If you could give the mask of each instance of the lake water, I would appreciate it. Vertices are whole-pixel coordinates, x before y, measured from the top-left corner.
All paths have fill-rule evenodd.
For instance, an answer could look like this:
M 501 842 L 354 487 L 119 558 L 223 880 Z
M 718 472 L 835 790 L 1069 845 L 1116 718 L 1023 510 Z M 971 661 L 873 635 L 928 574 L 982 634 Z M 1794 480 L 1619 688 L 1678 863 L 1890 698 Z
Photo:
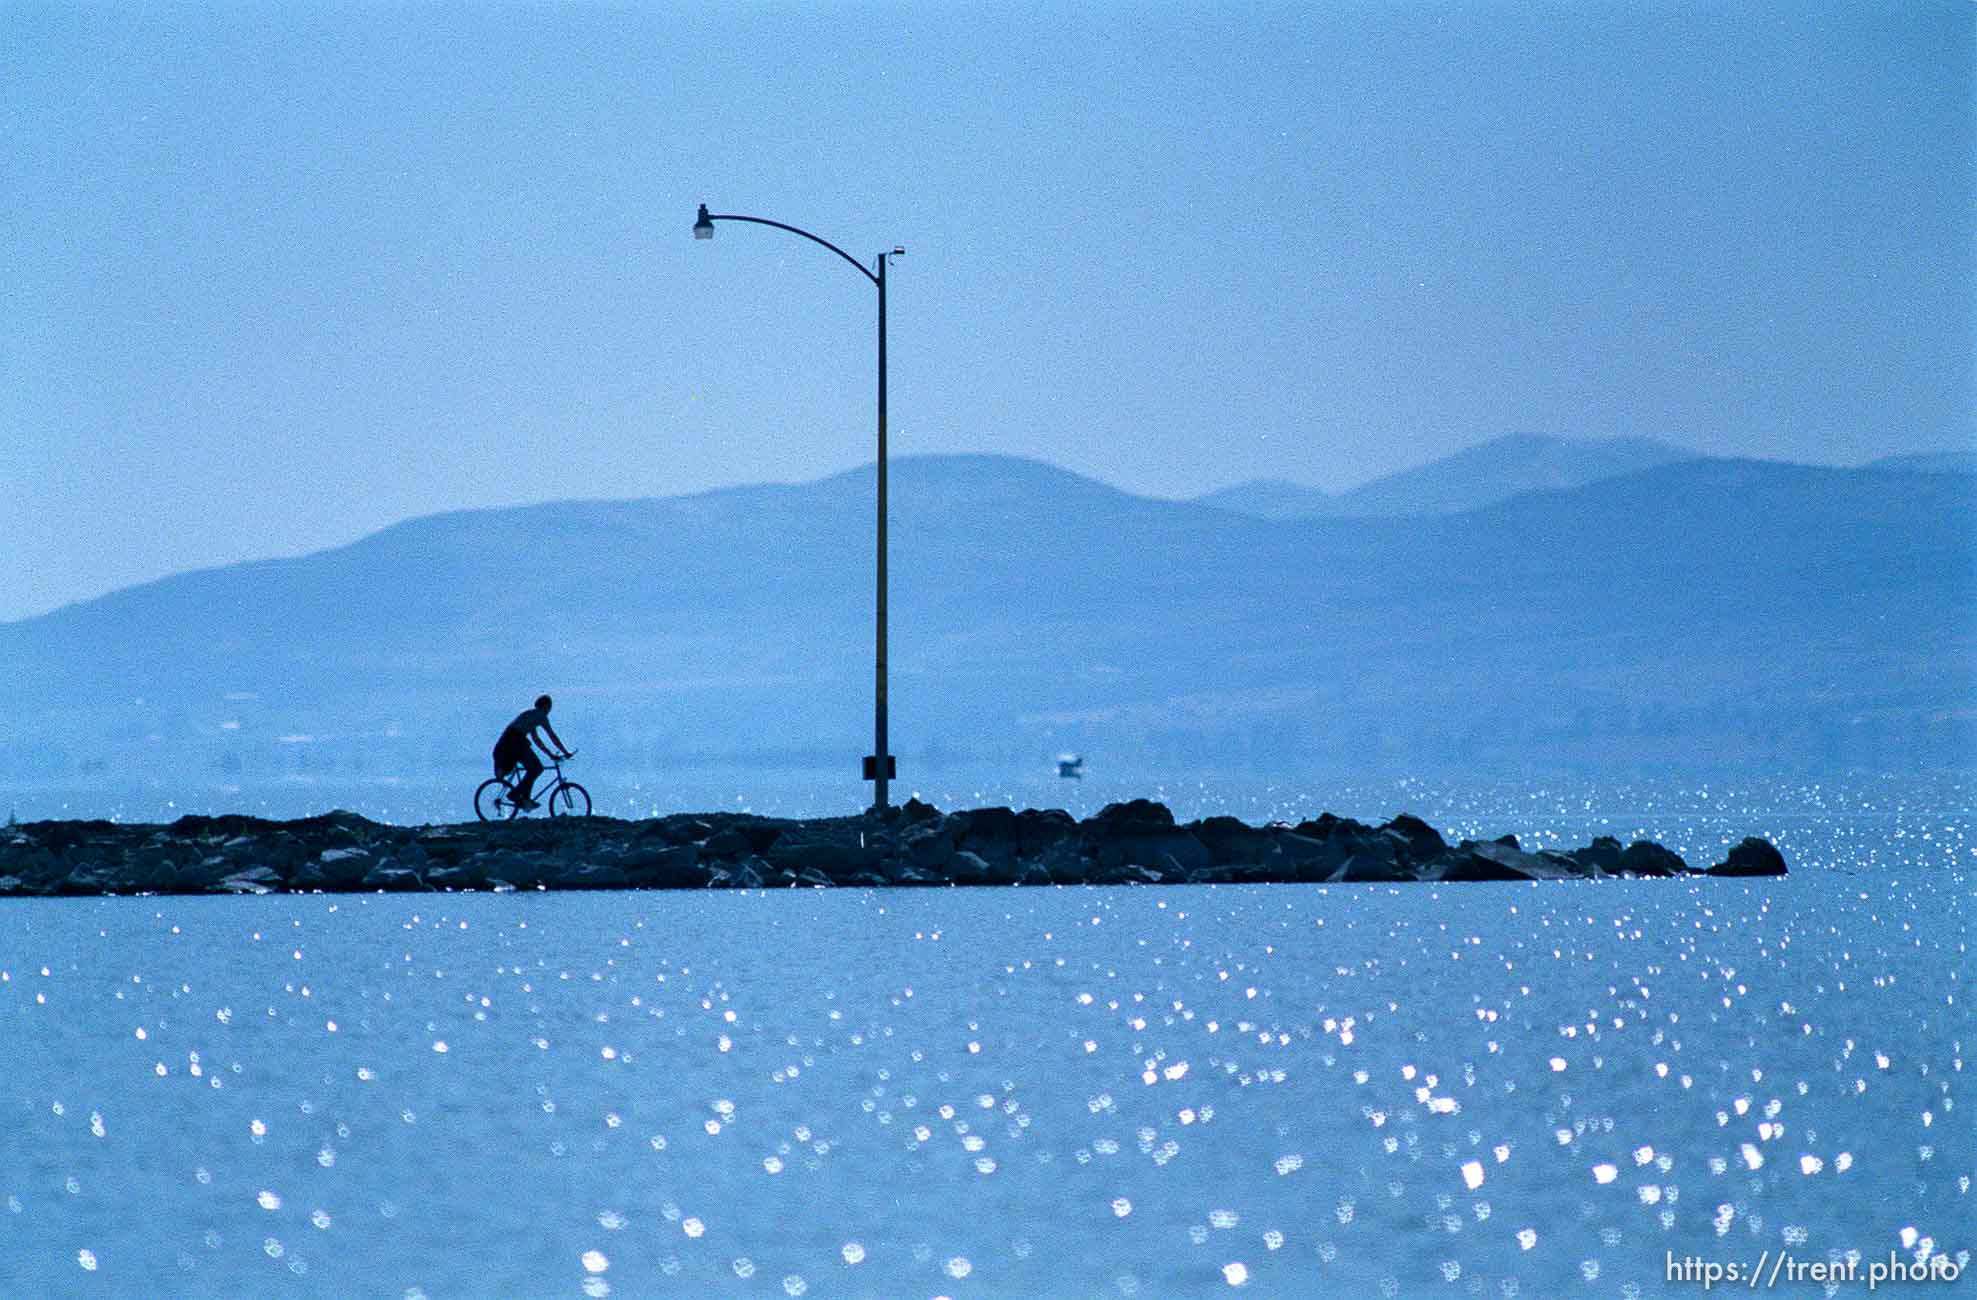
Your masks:
M 1651 834 L 1705 864 L 1724 840 L 1769 833 L 1793 862 L 1790 878 L 1573 884 L 23 900 L 0 902 L 0 1117 L 0 1294 L 421 1296 L 1635 1296 L 1700 1290 L 1670 1282 L 1669 1262 L 1773 1264 L 1969 1258 L 1977 1152 L 1963 1059 L 1971 1049 L 1967 915 L 1977 851 L 1968 787 L 1952 781 L 1796 788 L 1422 786 L 1219 798 L 1250 820 L 1306 813 L 1295 797 L 1367 817 L 1409 806 L 1456 833 Z M 1767 1294 L 1853 1294 L 1866 1288 L 1779 1281 Z

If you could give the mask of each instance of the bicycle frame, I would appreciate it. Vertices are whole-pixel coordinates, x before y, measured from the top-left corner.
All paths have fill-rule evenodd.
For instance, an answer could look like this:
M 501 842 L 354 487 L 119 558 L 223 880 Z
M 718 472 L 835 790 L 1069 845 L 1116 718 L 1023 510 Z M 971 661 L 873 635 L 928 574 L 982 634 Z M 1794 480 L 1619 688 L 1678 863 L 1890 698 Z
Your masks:
M 545 760 L 543 770 L 530 797 L 540 803 L 545 803 L 553 792 L 567 782 L 561 771 L 561 759 L 553 756 Z M 518 789 L 525 769 L 520 763 L 501 779 L 507 789 L 502 800 L 512 802 L 514 792 Z M 543 779 L 553 773 L 553 778 L 545 783 Z

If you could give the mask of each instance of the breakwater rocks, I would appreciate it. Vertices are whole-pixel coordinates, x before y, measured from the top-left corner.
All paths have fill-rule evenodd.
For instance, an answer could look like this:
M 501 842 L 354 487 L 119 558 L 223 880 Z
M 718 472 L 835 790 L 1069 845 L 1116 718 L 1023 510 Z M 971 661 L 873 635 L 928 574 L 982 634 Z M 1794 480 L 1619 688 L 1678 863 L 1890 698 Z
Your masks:
M 187 816 L 167 826 L 67 820 L 0 827 L 0 896 L 57 895 L 654 888 L 1322 882 L 1359 883 L 1585 880 L 1618 877 L 1785 875 L 1784 859 L 1767 840 L 1748 838 L 1705 873 L 1658 844 L 1600 838 L 1577 850 L 1525 852 L 1512 837 L 1451 845 L 1430 825 L 1405 813 L 1378 827 L 1327 814 L 1308 822 L 1255 827 L 1227 816 L 1178 825 L 1165 805 L 1134 799 L 1080 821 L 1065 812 L 987 808 L 945 813 L 914 800 L 883 815 L 797 820 L 724 813 L 682 814 L 638 822 L 595 818 L 398 827 L 342 811 L 291 822 L 240 816 Z

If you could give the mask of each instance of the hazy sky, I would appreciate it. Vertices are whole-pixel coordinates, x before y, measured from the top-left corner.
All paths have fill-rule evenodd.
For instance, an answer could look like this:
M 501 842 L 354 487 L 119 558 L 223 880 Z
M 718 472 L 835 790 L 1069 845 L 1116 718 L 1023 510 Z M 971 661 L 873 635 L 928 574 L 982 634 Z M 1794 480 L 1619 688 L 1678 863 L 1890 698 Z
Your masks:
M 875 292 L 826 251 L 775 230 L 727 225 L 707 244 L 689 236 L 696 203 L 805 226 L 862 258 L 905 244 L 889 279 L 893 453 L 988 451 L 1036 456 L 1136 491 L 1181 497 L 1260 475 L 1341 488 L 1510 431 L 1660 437 L 1708 452 L 1841 463 L 1973 443 L 1973 5 L 1968 3 L 1502 3 L 683 5 L 12 3 L 0 26 L 0 620 L 191 566 L 314 549 L 432 510 L 569 497 L 668 494 L 737 482 L 816 478 L 872 459 Z

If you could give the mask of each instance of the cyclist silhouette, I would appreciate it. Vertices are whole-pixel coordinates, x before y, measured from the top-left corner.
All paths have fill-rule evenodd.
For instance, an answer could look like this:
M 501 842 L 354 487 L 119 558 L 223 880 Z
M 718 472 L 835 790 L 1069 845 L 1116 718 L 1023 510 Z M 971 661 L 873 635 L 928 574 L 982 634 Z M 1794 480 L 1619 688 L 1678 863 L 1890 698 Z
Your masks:
M 530 796 L 535 782 L 545 766 L 535 753 L 535 747 L 541 744 L 545 751 L 559 758 L 568 758 L 572 753 L 549 724 L 548 715 L 552 706 L 551 697 L 546 694 L 536 698 L 533 707 L 522 712 L 505 727 L 492 750 L 496 778 L 505 778 L 517 765 L 524 769 L 523 777 L 512 797 L 520 809 L 527 810 L 538 806 Z M 534 734 L 538 729 L 545 733 L 555 749 L 543 744 Z

